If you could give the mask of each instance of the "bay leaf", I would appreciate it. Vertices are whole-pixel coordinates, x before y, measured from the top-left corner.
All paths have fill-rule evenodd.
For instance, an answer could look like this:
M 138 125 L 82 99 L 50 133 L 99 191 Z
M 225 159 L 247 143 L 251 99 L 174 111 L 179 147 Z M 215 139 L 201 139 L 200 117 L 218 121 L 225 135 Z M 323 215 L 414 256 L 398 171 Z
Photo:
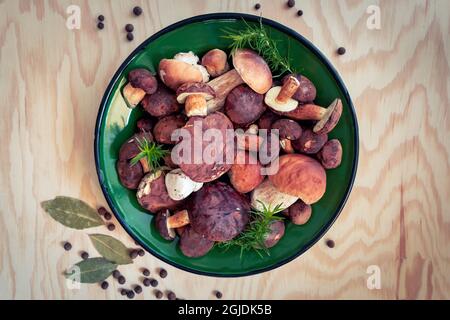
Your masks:
M 98 258 L 89 258 L 85 260 L 79 262 L 67 270 L 64 274 L 66 278 L 82 283 L 97 283 L 104 280 L 110 276 L 113 271 L 117 269 L 117 265 L 103 258 L 96 257 Z
M 69 197 L 58 196 L 55 199 L 42 202 L 41 207 L 54 219 L 60 223 L 68 227 L 79 230 L 100 226 L 104 224 L 97 211 L 81 200 Z
M 106 259 L 110 261 L 121 265 L 125 264 L 129 264 L 133 262 L 129 255 L 129 250 L 123 243 L 116 239 L 110 236 L 101 234 L 93 234 L 89 236 L 94 246 L 99 253 Z

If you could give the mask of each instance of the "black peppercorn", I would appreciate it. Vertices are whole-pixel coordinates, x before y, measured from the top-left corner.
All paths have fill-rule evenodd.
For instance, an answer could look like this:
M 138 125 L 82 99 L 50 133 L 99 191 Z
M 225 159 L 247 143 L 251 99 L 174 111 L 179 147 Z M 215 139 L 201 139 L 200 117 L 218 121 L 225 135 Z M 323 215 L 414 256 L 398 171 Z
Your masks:
M 115 225 L 113 224 L 109 224 L 108 223 L 107 228 L 109 231 L 114 231 L 115 229 Z
M 155 279 L 151 279 L 150 283 L 152 287 L 157 287 L 158 285 L 158 281 Z
M 121 285 L 125 284 L 126 280 L 124 276 L 120 275 L 117 279 L 120 285 L 121 283 Z
M 161 299 L 163 297 L 163 293 L 159 290 L 155 290 L 154 292 L 155 296 L 157 299 Z
M 131 42 L 132 41 L 134 40 L 134 36 L 133 33 L 129 32 L 128 34 L 127 32 L 127 40 Z
M 104 216 L 105 220 L 111 220 L 112 216 L 111 213 L 107 212 L 105 212 L 103 216 Z
M 87 252 L 83 251 L 81 254 L 81 258 L 84 260 L 88 259 L 89 258 L 89 254 Z
M 147 277 L 148 276 L 150 275 L 150 271 L 148 269 L 144 268 L 142 271 L 142 274 Z
M 295 5 L 295 0 L 290 0 L 287 2 L 287 6 L 290 8 L 294 7 Z
M 129 299 L 133 299 L 135 297 L 135 293 L 133 291 L 129 290 L 128 292 L 127 290 L 127 296 Z
M 166 270 L 165 269 L 161 269 L 159 273 L 160 277 L 162 278 L 166 278 L 168 274 Z
M 223 295 L 222 294 L 220 291 L 215 291 L 215 295 L 217 299 L 221 299 Z
M 151 284 L 151 280 L 149 278 L 145 278 L 143 281 L 144 286 L 149 287 Z
M 332 240 L 330 239 L 326 241 L 326 245 L 330 248 L 334 248 L 335 246 L 335 242 Z
M 128 291 L 125 289 L 121 289 L 120 292 L 122 296 L 128 295 L 127 294 Z
M 261 8 L 261 4 L 257 3 L 258 4 L 255 4 L 254 8 L 256 9 L 254 10 L 259 10 Z
M 143 11 L 141 7 L 137 6 L 133 8 L 133 12 L 136 16 L 140 16 L 141 15 Z
M 65 242 L 63 246 L 66 251 L 70 251 L 72 248 L 72 246 L 70 242 Z
M 97 28 L 101 30 L 104 29 L 104 23 L 100 22 L 97 24 Z
M 125 26 L 125 30 L 128 32 L 132 32 L 134 31 L 134 27 L 133 24 L 128 24 Z
M 302 10 L 298 10 L 297 13 L 298 16 L 302 16 L 303 15 L 303 11 Z
M 120 271 L 116 270 L 114 270 L 112 274 L 113 276 L 113 278 L 117 279 L 119 278 L 121 274 Z
M 137 294 L 143 293 L 142 292 L 142 287 L 138 285 L 137 284 L 134 288 L 134 292 Z
M 338 47 L 337 53 L 340 55 L 344 55 L 346 53 L 346 49 L 344 47 L 340 47 L 339 49 Z
M 134 259 L 137 258 L 138 254 L 137 250 L 131 250 L 129 254 L 130 258 Z
M 138 255 L 142 257 L 143 256 L 145 255 L 145 251 L 143 249 L 139 249 L 138 251 Z
M 101 288 L 105 290 L 108 289 L 109 285 L 110 284 L 106 281 L 103 281 L 101 284 Z
M 167 296 L 169 300 L 174 300 L 176 299 L 176 295 L 175 293 L 170 291 L 171 292 L 168 292 Z

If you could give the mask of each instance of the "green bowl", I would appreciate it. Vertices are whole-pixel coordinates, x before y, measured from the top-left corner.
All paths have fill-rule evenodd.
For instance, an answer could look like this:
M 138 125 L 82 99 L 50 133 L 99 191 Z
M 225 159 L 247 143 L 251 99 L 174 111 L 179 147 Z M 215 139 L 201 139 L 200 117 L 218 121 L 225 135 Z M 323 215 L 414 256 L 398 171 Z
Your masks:
M 178 248 L 177 241 L 170 242 L 163 239 L 152 224 L 153 216 L 141 208 L 137 202 L 135 192 L 125 189 L 119 181 L 115 166 L 120 146 L 134 133 L 136 122 L 143 114 L 140 107 L 132 110 L 127 107 L 120 92 L 126 81 L 126 76 L 131 69 L 144 67 L 156 73 L 160 59 L 174 56 L 178 52 L 193 51 L 200 56 L 212 48 L 227 49 L 229 43 L 222 38 L 224 28 L 240 29 L 245 26 L 243 19 L 250 24 L 259 23 L 260 17 L 251 15 L 228 13 L 220 13 L 199 16 L 187 19 L 170 26 L 150 37 L 133 52 L 120 67 L 109 84 L 101 103 L 95 130 L 95 158 L 98 175 L 103 192 L 113 212 L 126 231 L 144 248 L 158 258 L 178 268 L 198 274 L 223 277 L 234 277 L 252 275 L 276 268 L 294 259 L 307 250 L 320 239 L 337 218 L 349 195 L 355 177 L 358 159 L 358 130 L 355 112 L 349 95 L 342 80 L 330 63 L 310 42 L 294 31 L 276 22 L 263 18 L 262 22 L 269 31 L 272 37 L 279 42 L 280 52 L 287 55 L 288 49 L 294 65 L 317 86 L 317 104 L 327 106 L 337 97 L 342 99 L 344 107 L 342 118 L 334 131 L 330 134 L 330 138 L 337 138 L 341 141 L 344 151 L 342 165 L 337 169 L 327 171 L 327 191 L 323 198 L 313 206 L 313 216 L 305 226 L 296 226 L 288 222 L 285 235 L 277 245 L 270 250 L 270 255 L 261 257 L 255 252 L 247 252 L 241 257 L 239 248 L 234 248 L 225 252 L 219 248 L 215 248 L 204 257 L 194 259 L 185 257 Z

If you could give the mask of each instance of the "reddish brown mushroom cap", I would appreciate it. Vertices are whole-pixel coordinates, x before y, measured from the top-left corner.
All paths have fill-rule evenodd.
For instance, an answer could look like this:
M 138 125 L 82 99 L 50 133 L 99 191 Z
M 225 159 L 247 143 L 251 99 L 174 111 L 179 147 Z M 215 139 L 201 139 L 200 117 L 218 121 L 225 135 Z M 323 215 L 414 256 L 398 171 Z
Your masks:
M 256 92 L 260 94 L 264 94 L 271 88 L 273 83 L 271 70 L 264 59 L 255 52 L 249 49 L 237 49 L 233 54 L 233 64 L 236 70 L 247 85 L 251 88 Z
M 151 72 L 145 69 L 135 69 L 130 72 L 128 76 L 128 79 L 131 84 L 134 88 L 138 88 L 144 90 L 146 94 L 151 94 L 155 93 L 158 87 L 158 84 L 156 79 L 152 74 Z
M 194 231 L 194 229 L 190 226 L 186 226 L 180 234 L 180 239 L 179 246 L 180 244 L 180 249 L 185 256 L 193 258 L 203 256 L 207 254 L 212 248 L 214 244 L 214 241 L 209 240 L 205 237 Z
M 188 96 L 193 95 L 201 95 L 206 99 L 204 100 L 208 101 L 212 99 L 215 98 L 216 95 L 214 91 L 211 86 L 205 83 L 185 83 L 179 87 L 176 93 L 178 103 L 185 103 Z
M 326 175 L 325 170 L 320 163 L 316 160 L 307 156 L 298 154 L 287 154 L 289 155 L 284 155 L 279 158 L 279 166 L 278 171 L 276 174 L 269 176 L 269 179 L 278 190 L 282 192 L 299 198 L 307 204 L 313 204 L 320 200 L 323 196 L 326 190 Z
M 317 91 L 313 83 L 306 77 L 300 74 L 289 74 L 291 75 L 287 75 L 282 79 L 283 84 L 287 81 L 290 76 L 294 76 L 299 82 L 300 83 L 299 87 L 295 93 L 294 94 L 292 98 L 302 103 L 307 103 L 311 102 L 315 100 Z

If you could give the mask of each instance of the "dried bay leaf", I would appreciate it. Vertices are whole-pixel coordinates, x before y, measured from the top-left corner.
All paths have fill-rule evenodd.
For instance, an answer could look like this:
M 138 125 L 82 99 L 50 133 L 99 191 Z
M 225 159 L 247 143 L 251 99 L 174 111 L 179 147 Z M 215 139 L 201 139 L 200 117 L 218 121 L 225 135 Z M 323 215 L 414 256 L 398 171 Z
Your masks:
M 60 223 L 68 227 L 79 230 L 100 226 L 104 224 L 103 221 L 95 209 L 94 209 L 81 200 L 69 197 L 58 196 L 55 199 L 42 202 L 41 207 L 54 219 Z
M 129 251 L 127 247 L 123 243 L 116 239 L 110 236 L 101 234 L 93 234 L 89 236 L 94 246 L 99 253 L 106 259 L 114 263 L 122 265 L 125 264 L 129 264 L 133 262 L 129 255 Z
M 82 283 L 96 283 L 104 280 L 110 276 L 113 271 L 117 269 L 117 265 L 109 261 L 104 258 L 88 258 L 88 259 L 81 261 L 73 266 L 64 273 L 65 277 L 74 281 Z

